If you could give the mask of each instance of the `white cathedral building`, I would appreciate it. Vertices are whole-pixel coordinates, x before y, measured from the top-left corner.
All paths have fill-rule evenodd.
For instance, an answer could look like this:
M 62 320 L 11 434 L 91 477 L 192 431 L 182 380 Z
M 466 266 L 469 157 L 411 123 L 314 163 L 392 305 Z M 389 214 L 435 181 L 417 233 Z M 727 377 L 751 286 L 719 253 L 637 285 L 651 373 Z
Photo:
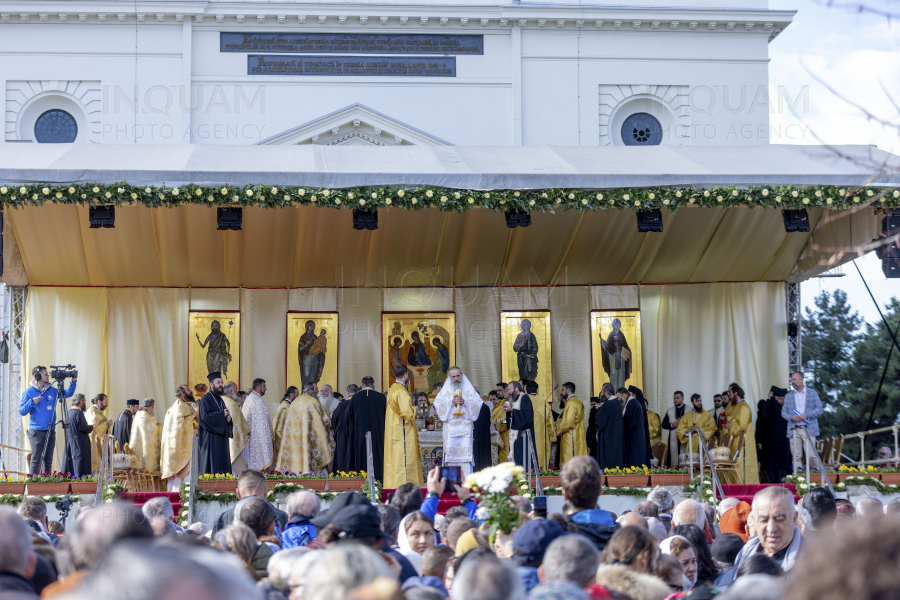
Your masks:
M 676 8 L 663 0 L 619 4 L 477 0 L 426 0 L 415 5 L 396 2 L 284 2 L 157 0 L 0 0 L 0 81 L 5 97 L 5 143 L 194 144 L 446 145 L 479 146 L 559 145 L 740 145 L 769 143 L 769 104 L 782 100 L 768 89 L 768 44 L 791 22 L 794 12 L 768 10 L 766 0 L 687 0 Z

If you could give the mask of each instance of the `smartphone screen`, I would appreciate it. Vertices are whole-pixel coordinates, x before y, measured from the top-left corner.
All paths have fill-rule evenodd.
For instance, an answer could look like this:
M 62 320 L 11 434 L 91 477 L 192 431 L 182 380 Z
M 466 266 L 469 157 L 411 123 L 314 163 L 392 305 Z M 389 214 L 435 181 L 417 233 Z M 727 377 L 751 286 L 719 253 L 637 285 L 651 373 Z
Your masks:
M 453 485 L 462 485 L 461 474 L 461 468 L 458 466 L 441 466 L 441 477 L 446 479 L 448 487 L 448 491 L 453 491 Z

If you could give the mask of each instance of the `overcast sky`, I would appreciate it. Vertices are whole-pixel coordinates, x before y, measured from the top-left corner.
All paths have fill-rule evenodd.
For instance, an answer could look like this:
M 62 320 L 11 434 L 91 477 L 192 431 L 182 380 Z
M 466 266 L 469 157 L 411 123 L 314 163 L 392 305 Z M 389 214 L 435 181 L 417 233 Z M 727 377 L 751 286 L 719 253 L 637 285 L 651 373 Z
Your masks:
M 840 144 L 874 144 L 882 149 L 900 154 L 900 141 L 896 129 L 890 130 L 868 119 L 866 115 L 829 91 L 828 87 L 866 108 L 870 113 L 895 124 L 900 123 L 900 115 L 883 88 L 900 104 L 900 22 L 893 24 L 884 17 L 823 6 L 811 0 L 770 0 L 770 9 L 798 10 L 792 23 L 769 46 L 770 60 L 769 75 L 771 99 L 776 99 L 779 85 L 793 101 L 806 90 L 809 98 L 807 109 L 802 102 L 784 102 L 780 110 L 777 101 L 770 103 L 771 143 Z M 879 319 L 877 310 L 852 263 L 843 267 L 844 277 L 831 279 L 815 278 L 802 283 L 801 294 L 804 306 L 814 307 L 813 298 L 822 291 L 841 289 L 847 292 L 852 307 L 868 321 L 874 322 Z M 856 261 L 878 302 L 883 306 L 894 296 L 900 295 L 900 279 L 885 280 L 880 261 L 871 253 Z M 886 0 L 876 0 L 867 6 L 900 12 L 900 4 Z M 797 124 L 788 131 L 790 123 Z

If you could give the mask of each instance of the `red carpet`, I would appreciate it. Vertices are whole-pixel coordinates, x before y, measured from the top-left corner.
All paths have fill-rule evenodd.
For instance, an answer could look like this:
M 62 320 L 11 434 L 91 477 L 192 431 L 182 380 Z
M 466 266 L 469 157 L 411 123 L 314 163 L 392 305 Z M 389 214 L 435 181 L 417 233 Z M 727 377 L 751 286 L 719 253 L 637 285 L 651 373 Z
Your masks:
M 179 492 L 124 492 L 119 495 L 121 500 L 141 507 L 147 501 L 155 497 L 167 497 L 172 504 L 176 517 L 181 507 Z
M 726 497 L 732 497 L 736 498 L 740 501 L 751 503 L 755 494 L 767 487 L 770 487 L 774 484 L 751 485 L 723 484 L 722 487 Z M 794 495 L 795 502 L 799 501 L 799 497 L 796 493 L 796 488 L 794 484 L 776 484 L 780 487 L 788 488 Z

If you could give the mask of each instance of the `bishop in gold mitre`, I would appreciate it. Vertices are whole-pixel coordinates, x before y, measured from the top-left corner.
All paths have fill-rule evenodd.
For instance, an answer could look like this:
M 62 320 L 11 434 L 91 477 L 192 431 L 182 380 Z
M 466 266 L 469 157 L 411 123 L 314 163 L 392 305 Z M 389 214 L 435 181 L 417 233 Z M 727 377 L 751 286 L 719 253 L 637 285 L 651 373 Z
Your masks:
M 285 417 L 277 456 L 274 469 L 277 471 L 300 474 L 305 473 L 321 473 L 333 459 L 334 447 L 333 433 L 330 428 L 330 420 L 318 398 L 318 386 L 314 383 L 307 383 L 304 387 L 304 393 L 292 401 Z
M 691 398 L 692 411 L 686 412 L 679 422 L 676 433 L 683 448 L 693 453 L 698 453 L 701 440 L 705 443 L 716 433 L 716 425 L 715 420 L 709 412 L 703 409 L 701 395 L 694 393 Z M 689 442 L 688 432 L 692 432 L 690 448 L 686 449 Z
M 294 386 L 289 386 L 286 391 L 284 396 L 280 402 L 276 412 L 272 429 L 273 457 L 277 458 L 279 453 L 284 426 L 288 412 L 292 403 L 300 394 L 298 389 Z
M 588 454 L 584 424 L 584 404 L 575 395 L 575 383 L 567 382 L 562 385 L 560 400 L 564 408 L 563 412 L 556 424 L 556 432 L 559 439 L 560 457 L 560 466 L 570 459 L 574 457 Z
M 85 415 L 89 425 L 93 426 L 93 430 L 90 434 L 91 446 L 91 465 L 93 473 L 97 473 L 101 463 L 102 453 L 102 445 L 105 439 L 109 429 L 110 423 L 104 411 L 107 407 L 109 402 L 107 395 L 101 393 L 92 399 L 92 405 Z
M 136 467 L 145 469 L 152 472 L 160 471 L 160 445 L 161 427 L 154 417 L 155 405 L 154 399 L 148 398 L 142 401 L 141 409 L 135 414 L 132 424 L 129 446 L 137 461 Z
M 175 403 L 167 410 L 162 428 L 161 439 L 160 464 L 161 479 L 167 480 L 167 491 L 179 491 L 182 481 L 187 479 L 190 472 L 190 465 L 192 446 L 192 438 L 198 429 L 198 412 L 193 405 L 193 394 L 188 386 L 184 385 L 177 387 Z
M 397 365 L 394 370 L 395 381 L 391 386 L 387 396 L 387 409 L 385 413 L 384 454 L 384 488 L 395 489 L 408 481 L 423 486 L 422 471 L 418 437 L 415 422 L 415 409 L 411 403 L 411 396 L 406 387 L 409 381 L 409 374 L 406 365 Z
M 250 429 L 238 400 L 238 391 L 237 384 L 229 381 L 224 387 L 224 394 L 221 398 L 232 417 L 233 429 L 233 437 L 229 439 L 229 445 L 232 468 L 235 475 L 239 475 L 248 468 L 248 456 L 249 450 L 248 446 Z

